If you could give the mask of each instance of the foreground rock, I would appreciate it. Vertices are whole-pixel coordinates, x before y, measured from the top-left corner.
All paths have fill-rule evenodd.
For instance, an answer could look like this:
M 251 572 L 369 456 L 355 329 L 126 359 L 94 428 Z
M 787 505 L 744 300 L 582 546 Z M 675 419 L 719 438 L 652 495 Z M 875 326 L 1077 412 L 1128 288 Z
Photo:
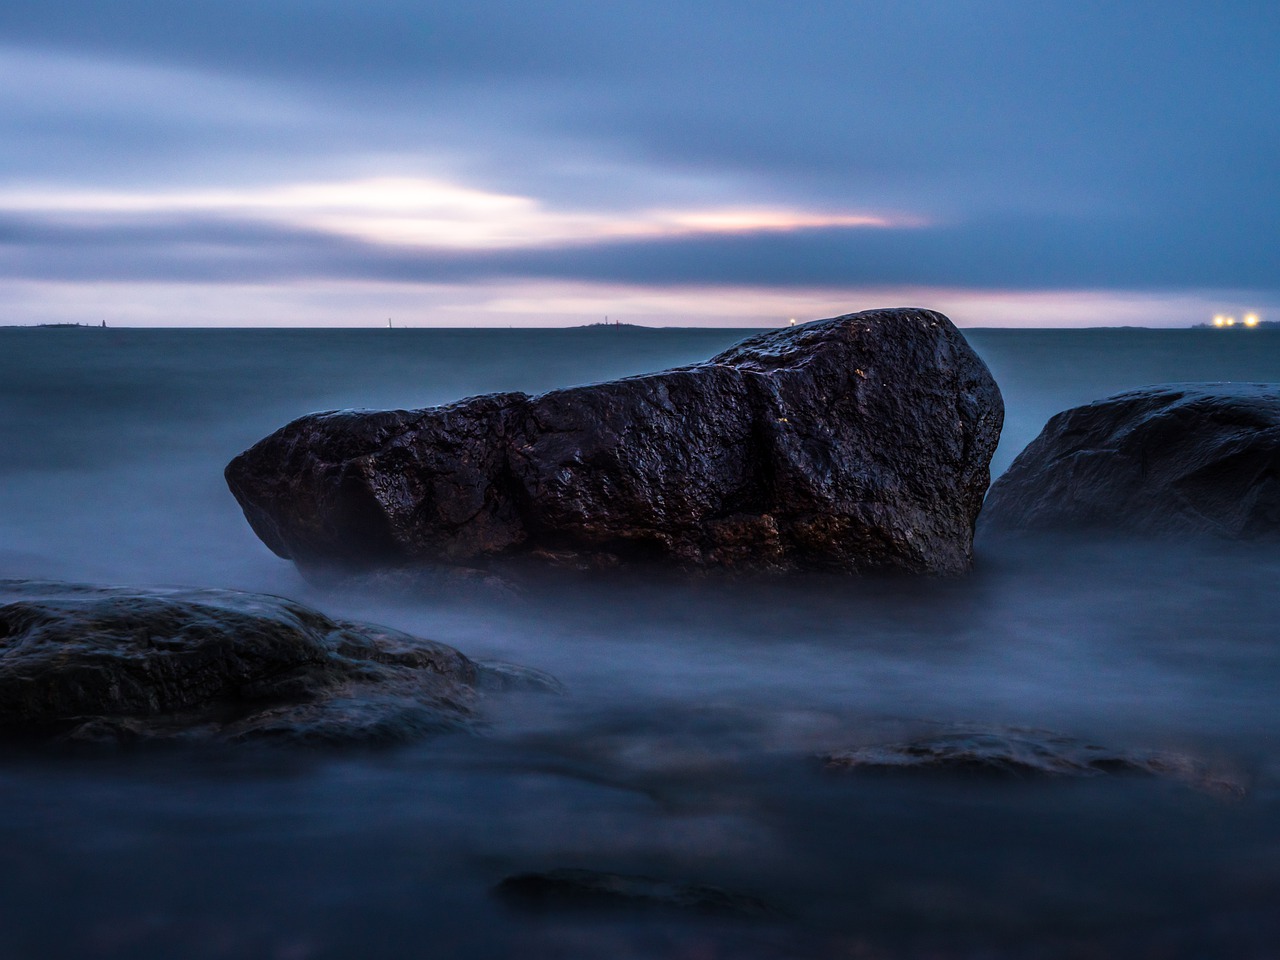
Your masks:
M 506 877 L 494 890 L 495 894 L 512 905 L 526 909 L 675 910 L 707 915 L 759 918 L 771 916 L 776 912 L 761 900 L 707 885 L 580 869 L 558 869 Z
M 996 531 L 1047 530 L 1075 531 L 1088 529 L 1156 535 L 1273 539 L 1280 535 L 1280 384 L 1184 383 L 1134 390 L 1057 414 L 993 486 L 983 511 L 982 529 Z
M 474 721 L 480 689 L 554 683 L 536 672 L 479 665 L 450 647 L 374 625 L 334 620 L 304 606 L 277 597 L 220 590 L 132 590 L 46 582 L 0 580 L 0 735 L 43 741 L 121 741 L 168 738 L 214 740 L 278 739 L 315 743 L 410 741 L 437 732 L 466 728 Z
M 685 569 L 963 572 L 970 566 L 973 526 L 984 495 L 1003 417 L 1002 397 L 985 366 L 946 317 L 929 311 L 904 309 L 854 314 L 755 336 L 702 364 L 531 397 L 517 392 L 477 397 L 429 410 L 317 413 L 292 422 L 230 462 L 225 476 L 254 530 L 274 552 L 309 568 L 327 565 L 362 568 L 441 564 L 492 570 L 521 559 L 585 569 L 654 562 Z
M 1116 750 L 1044 731 L 1014 728 L 1005 730 L 950 732 L 898 742 L 871 745 L 824 755 L 822 759 L 828 770 L 894 773 L 949 773 L 1008 778 L 1093 777 L 1110 774 L 1142 775 L 1174 780 L 1207 792 L 1232 797 L 1244 795 L 1244 785 L 1236 778 L 1213 770 L 1205 764 L 1177 753 Z

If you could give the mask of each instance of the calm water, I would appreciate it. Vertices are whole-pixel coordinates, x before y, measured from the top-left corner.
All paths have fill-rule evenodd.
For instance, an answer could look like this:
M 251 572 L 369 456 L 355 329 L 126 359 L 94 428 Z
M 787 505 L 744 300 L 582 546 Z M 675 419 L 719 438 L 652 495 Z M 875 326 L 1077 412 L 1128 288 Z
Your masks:
M 295 596 L 331 614 L 374 620 L 557 674 L 570 692 L 495 703 L 489 733 L 388 751 L 298 756 L 254 751 L 47 759 L 0 756 L 0 958 L 676 957 L 1257 958 L 1280 956 L 1280 616 L 1274 548 L 979 543 L 979 568 L 963 581 L 557 586 L 513 602 L 372 597 L 313 589 L 255 540 L 220 477 L 227 459 L 300 413 L 346 406 L 419 407 L 496 389 L 535 391 L 703 359 L 743 335 L 729 331 L 172 331 L 0 329 L 0 576 L 233 587 Z M 1280 380 L 1280 332 L 1110 331 L 967 331 L 1004 390 L 1009 419 L 992 471 L 998 474 L 1055 411 L 1132 386 L 1173 380 Z M 1183 750 L 1249 784 L 1246 798 L 1232 803 L 1176 784 L 1130 779 L 1043 783 L 852 779 L 821 774 L 815 752 L 938 729 L 948 723 L 1046 728 L 1115 746 Z M 487 891 L 510 872 L 580 866 L 717 884 L 773 902 L 778 920 L 748 924 L 657 916 L 527 915 L 506 910 Z

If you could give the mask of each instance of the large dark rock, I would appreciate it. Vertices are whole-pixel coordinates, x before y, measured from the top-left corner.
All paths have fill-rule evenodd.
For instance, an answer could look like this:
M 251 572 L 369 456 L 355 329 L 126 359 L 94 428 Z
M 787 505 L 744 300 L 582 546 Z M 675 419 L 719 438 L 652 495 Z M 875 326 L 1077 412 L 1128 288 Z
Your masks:
M 991 489 L 981 517 L 984 531 L 1054 530 L 1071 532 L 1091 530 L 1158 535 L 1275 539 L 1280 533 L 1280 386 L 1272 384 L 1188 383 L 1146 387 L 1056 414 Z
M 482 396 L 427 410 L 317 413 L 294 421 L 231 461 L 226 478 L 254 530 L 273 551 L 304 566 L 375 567 L 442 563 L 492 570 L 527 557 L 584 569 L 652 561 L 687 569 L 963 572 L 970 565 L 973 525 L 989 480 L 988 467 L 1004 417 L 1000 394 L 987 369 L 946 317 L 926 310 L 900 309 L 848 315 L 754 336 L 702 364 L 531 397 L 518 393 Z
M 144 591 L 36 581 L 0 581 L 0 736 L 41 741 L 121 741 L 170 738 L 216 740 L 278 739 L 315 743 L 412 740 L 436 732 L 465 728 L 473 723 L 480 689 L 488 685 L 500 688 L 547 682 L 534 672 L 479 665 L 450 647 L 383 627 L 331 619 L 305 606 L 277 597 L 222 590 L 161 589 Z

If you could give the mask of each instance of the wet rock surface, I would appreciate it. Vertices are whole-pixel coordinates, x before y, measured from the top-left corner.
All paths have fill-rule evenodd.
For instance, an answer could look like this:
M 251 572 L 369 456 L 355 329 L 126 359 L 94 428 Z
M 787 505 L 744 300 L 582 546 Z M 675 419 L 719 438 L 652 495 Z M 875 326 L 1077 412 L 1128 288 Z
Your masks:
M 314 744 L 411 741 L 441 731 L 464 729 L 474 722 L 480 689 L 549 688 L 556 682 L 539 673 L 508 665 L 479 665 L 448 646 L 375 625 L 331 619 L 314 610 L 282 598 L 226 590 L 172 589 L 137 590 L 39 581 L 0 581 L 0 735 L 34 741 L 126 741 L 168 739 L 228 741 L 275 740 Z
M 1274 539 L 1280 536 L 1280 384 L 1185 383 L 1155 386 L 1127 392 L 1055 415 L 992 487 L 982 512 L 981 529 L 996 532 L 1039 531 L 1098 531 L 1237 539 Z
M 527 873 L 507 877 L 494 888 L 494 894 L 512 906 L 529 910 L 644 910 L 679 911 L 705 915 L 747 918 L 765 918 L 777 914 L 770 906 L 757 898 L 707 885 L 583 869 L 557 869 L 552 871 Z
M 992 731 L 952 731 L 895 742 L 869 745 L 825 754 L 821 758 L 827 770 L 919 774 L 954 774 L 1015 779 L 1117 775 L 1137 775 L 1170 779 L 1206 792 L 1231 797 L 1242 796 L 1246 790 L 1241 780 L 1186 755 L 1166 752 L 1115 749 L 1042 730 L 1014 728 Z
M 955 574 L 970 567 L 973 531 L 1003 419 L 1001 395 L 985 366 L 946 317 L 926 310 L 898 309 L 848 315 L 754 336 L 701 364 L 530 397 L 519 393 L 480 396 L 434 409 L 315 413 L 290 423 L 230 462 L 225 476 L 254 530 L 275 553 L 311 570 L 327 566 L 362 570 L 431 565 L 508 573 L 513 564 L 591 569 L 639 566 L 767 572 L 810 570 Z

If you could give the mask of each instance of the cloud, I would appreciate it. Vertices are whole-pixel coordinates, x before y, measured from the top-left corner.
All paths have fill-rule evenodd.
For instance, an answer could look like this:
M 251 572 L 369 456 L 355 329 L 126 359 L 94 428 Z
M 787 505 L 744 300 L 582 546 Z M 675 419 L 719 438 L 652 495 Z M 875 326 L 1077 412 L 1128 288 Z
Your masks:
M 128 226 L 130 222 L 161 218 L 174 225 L 193 217 L 262 223 L 354 238 L 374 244 L 427 247 L 441 250 L 540 247 L 635 239 L 791 231 L 820 228 L 882 228 L 911 222 L 885 214 L 756 207 L 725 207 L 605 211 L 553 209 L 531 197 L 499 194 L 441 180 L 380 178 L 357 181 L 289 184 L 249 188 L 182 191 L 136 191 L 0 190 L 0 213 L 26 215 L 52 222 Z
M 602 5 L 579 2 L 441 4 L 195 0 L 177 7 L 165 0 L 70 0 L 54 5 L 12 0 L 0 9 L 0 35 L 25 56 L 76 59 L 167 74 L 148 90 L 104 73 L 97 99 L 131 107 L 133 116 L 84 126 L 84 142 L 114 143 L 116 125 L 153 123 L 186 137 L 175 108 L 195 119 L 241 109 L 245 130 L 219 138 L 215 149 L 234 155 L 238 141 L 246 165 L 327 158 L 331 173 L 369 163 L 386 175 L 459 175 L 488 189 L 564 202 L 585 191 L 602 205 L 610 191 L 632 203 L 648 181 L 732 179 L 762 201 L 910 210 L 925 217 L 970 215 L 995 209 L 1056 214 L 1131 207 L 1176 210 L 1205 199 L 1220 213 L 1244 210 L 1247 196 L 1280 203 L 1271 169 L 1280 145 L 1275 121 L 1280 73 L 1268 39 L 1280 32 L 1280 10 L 1264 3 L 1204 10 L 1140 0 L 1125 4 L 984 2 L 864 4 L 703 3 L 694 8 L 670 0 Z M 50 69 L 33 63 L 25 74 L 38 89 L 55 89 Z M 283 135 L 273 141 L 262 113 L 279 115 Z M 130 159 L 146 159 L 143 143 L 122 144 Z M 92 162 L 111 164 L 113 152 L 98 150 Z
M 1196 221 L 1163 224 L 1175 242 L 1163 248 L 1145 244 L 1146 223 L 1048 217 L 1006 217 L 937 224 L 865 223 L 862 217 L 815 226 L 797 211 L 667 212 L 638 211 L 631 220 L 540 210 L 535 204 L 493 200 L 502 212 L 509 202 L 524 219 L 485 219 L 490 197 L 451 194 L 450 219 L 380 219 L 363 206 L 345 216 L 300 200 L 302 196 L 332 199 L 335 193 L 297 194 L 253 193 L 247 197 L 264 205 L 255 217 L 253 203 L 223 204 L 224 196 L 63 198 L 66 205 L 0 216 L 0 275 L 16 279 L 111 280 L 226 283 L 337 279 L 424 284 L 536 279 L 691 287 L 741 286 L 774 287 L 893 285 L 981 289 L 1068 289 L 1274 288 L 1274 263 L 1268 247 L 1243 245 L 1227 232 L 1199 235 Z M 387 235 L 387 223 L 406 225 L 420 236 Z M 365 198 L 362 187 L 335 196 Z M 36 207 L 49 199 L 32 195 L 25 201 Z
M 297 283 L 461 284 L 527 281 L 710 289 L 923 284 L 932 289 L 1154 290 L 1278 286 L 1270 255 L 1280 237 L 1280 63 L 1269 46 L 1280 30 L 1280 7 L 1259 2 L 1200 8 L 1135 0 L 1131 3 L 906 0 L 892 4 L 676 1 L 423 4 L 406 0 L 188 0 L 69 0 L 56 4 L 9 0 L 0 12 L 0 273 L 12 282 Z

